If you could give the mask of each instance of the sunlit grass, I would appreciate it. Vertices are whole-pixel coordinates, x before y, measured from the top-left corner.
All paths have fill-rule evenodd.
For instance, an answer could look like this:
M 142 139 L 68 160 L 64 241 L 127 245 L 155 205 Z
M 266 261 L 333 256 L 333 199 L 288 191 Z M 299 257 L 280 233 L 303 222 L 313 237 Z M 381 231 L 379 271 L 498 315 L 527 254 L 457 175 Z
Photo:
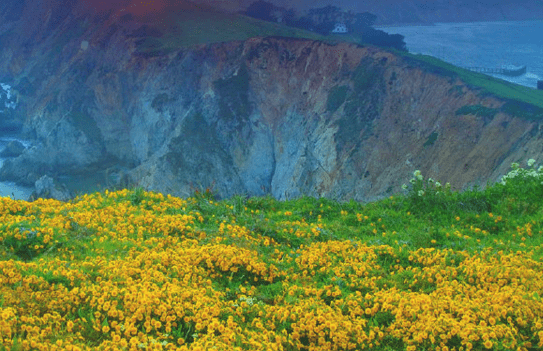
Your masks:
M 543 168 L 535 168 L 532 159 L 524 169 L 516 164 L 502 183 L 462 193 L 416 172 L 403 193 L 369 204 L 306 197 L 282 202 L 269 197 L 237 197 L 217 202 L 210 191 L 196 192 L 192 198 L 182 199 L 137 189 L 87 194 L 65 203 L 53 200 L 24 201 L 0 198 L 0 345 L 0 350 L 117 350 L 164 349 L 195 350 L 260 350 L 534 350 L 543 347 L 543 227 Z

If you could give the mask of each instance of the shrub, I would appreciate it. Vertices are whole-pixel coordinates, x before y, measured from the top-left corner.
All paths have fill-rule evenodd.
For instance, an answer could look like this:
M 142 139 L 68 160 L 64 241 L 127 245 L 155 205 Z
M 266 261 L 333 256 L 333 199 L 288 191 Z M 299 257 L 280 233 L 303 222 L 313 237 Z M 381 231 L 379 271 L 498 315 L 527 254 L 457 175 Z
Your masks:
M 413 175 L 413 178 L 409 181 L 410 186 L 403 184 L 401 188 L 407 191 L 408 207 L 411 209 L 413 213 L 422 212 L 428 213 L 443 209 L 443 207 L 448 207 L 447 204 L 453 196 L 450 183 L 447 183 L 443 186 L 440 182 L 430 178 L 425 179 L 420 170 L 416 170 Z
M 349 88 L 348 86 L 336 86 L 330 90 L 327 101 L 327 111 L 332 112 L 332 113 L 338 110 L 341 105 L 345 102 Z
M 467 105 L 458 109 L 455 113 L 457 116 L 460 115 L 466 115 L 470 114 L 481 117 L 493 118 L 497 113 L 500 109 L 486 107 L 481 105 Z
M 511 167 L 511 171 L 502 177 L 500 183 L 504 187 L 504 191 L 513 199 L 518 203 L 526 203 L 524 204 L 538 203 L 543 195 L 543 166 L 539 166 L 536 170 L 534 159 L 528 159 L 526 168 L 521 168 L 519 163 L 512 163 Z

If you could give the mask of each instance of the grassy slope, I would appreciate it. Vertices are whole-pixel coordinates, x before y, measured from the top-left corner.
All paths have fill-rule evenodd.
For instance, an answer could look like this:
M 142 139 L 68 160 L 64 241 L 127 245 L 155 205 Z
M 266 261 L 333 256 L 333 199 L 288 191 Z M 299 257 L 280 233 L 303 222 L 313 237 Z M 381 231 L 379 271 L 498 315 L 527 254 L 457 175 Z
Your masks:
M 0 331 L 0 349 L 15 350 L 34 348 L 128 349 L 129 345 L 158 349 L 165 347 L 195 350 L 209 349 L 212 345 L 221 350 L 243 349 L 322 350 L 344 349 L 413 350 L 457 349 L 534 350 L 543 346 L 543 203 L 542 172 L 521 170 L 506 186 L 498 184 L 481 191 L 456 193 L 427 180 L 414 178 L 409 195 L 398 195 L 372 204 L 340 203 L 324 199 L 304 198 L 281 203 L 269 197 L 248 199 L 240 196 L 215 203 L 209 193 L 197 193 L 189 200 L 138 190 L 87 194 L 67 203 L 41 199 L 32 203 L 0 198 Z
M 326 38 L 315 33 L 274 23 L 263 21 L 237 14 L 228 14 L 216 12 L 184 11 L 185 12 L 172 13 L 156 26 L 165 34 L 162 38 L 148 38 L 154 43 L 148 47 L 142 46 L 140 52 L 148 52 L 152 50 L 170 50 L 189 47 L 196 45 L 231 41 L 244 40 L 254 37 L 279 36 L 311 39 L 316 40 L 326 40 Z
M 443 75 L 453 77 L 457 77 L 461 79 L 470 86 L 482 89 L 481 93 L 489 93 L 508 100 L 515 100 L 536 106 L 543 110 L 543 91 L 530 88 L 515 84 L 487 75 L 474 72 L 452 65 L 433 57 L 424 55 L 418 55 L 399 53 L 424 68 Z M 543 112 L 539 111 L 540 115 Z
M 172 14 L 158 25 L 161 31 L 166 34 L 161 38 L 147 38 L 147 42 L 141 42 L 139 49 L 140 53 L 157 54 L 196 45 L 247 39 L 256 36 L 280 36 L 321 40 L 333 43 L 343 41 L 358 43 L 358 37 L 350 35 L 321 36 L 315 33 L 278 24 L 262 21 L 241 15 L 193 11 L 186 11 Z M 397 52 L 419 66 L 445 76 L 458 77 L 471 86 L 481 89 L 482 94 L 489 93 L 517 103 L 507 105 L 508 112 L 515 113 L 534 119 L 543 117 L 543 92 L 507 82 L 490 76 L 473 72 L 451 65 L 433 57 L 422 55 L 415 55 Z M 527 114 L 525 110 L 532 110 Z M 528 107 L 524 104 L 534 105 Z

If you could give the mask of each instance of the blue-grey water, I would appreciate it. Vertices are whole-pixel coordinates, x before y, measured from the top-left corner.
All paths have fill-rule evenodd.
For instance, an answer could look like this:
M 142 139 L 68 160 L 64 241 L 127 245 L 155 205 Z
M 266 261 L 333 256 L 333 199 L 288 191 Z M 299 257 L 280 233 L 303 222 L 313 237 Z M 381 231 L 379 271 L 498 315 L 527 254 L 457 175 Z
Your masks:
M 480 22 L 472 23 L 438 23 L 434 26 L 414 26 L 380 27 L 378 28 L 390 34 L 400 34 L 404 36 L 407 47 L 410 52 L 434 56 L 457 66 L 466 67 L 481 67 L 498 68 L 504 65 L 527 65 L 527 73 L 518 77 L 510 77 L 494 74 L 492 76 L 525 86 L 536 88 L 538 80 L 543 80 L 543 20 L 531 21 Z
M 18 199 L 27 200 L 31 194 L 34 189 L 28 187 L 20 186 L 12 182 L 0 182 L 0 197 L 10 197 L 14 199 Z M 24 145 L 28 147 L 29 145 L 26 141 L 9 137 L 0 137 L 0 151 L 3 150 L 8 143 L 14 140 L 19 140 Z M 5 159 L 0 156 L 0 167 L 1 167 Z
M 16 199 L 20 199 L 27 200 L 34 189 L 31 188 L 20 186 L 12 182 L 0 182 L 0 197 L 10 197 Z M 17 109 L 17 100 L 11 92 L 11 86 L 3 82 L 0 82 L 0 119 L 5 117 L 3 115 L 8 109 Z M 8 143 L 14 140 L 19 140 L 26 147 L 30 146 L 26 141 L 17 139 L 13 137 L 4 135 L 0 135 L 0 153 L 6 147 Z M 0 157 L 0 168 L 5 160 L 4 158 Z

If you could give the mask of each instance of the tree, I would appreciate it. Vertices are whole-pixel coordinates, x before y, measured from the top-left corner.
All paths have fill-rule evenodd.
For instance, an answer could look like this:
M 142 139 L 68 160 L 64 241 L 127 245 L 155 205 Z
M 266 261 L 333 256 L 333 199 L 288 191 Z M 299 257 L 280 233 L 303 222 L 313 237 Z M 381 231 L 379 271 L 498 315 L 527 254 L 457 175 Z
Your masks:
M 394 48 L 401 51 L 407 51 L 406 44 L 404 40 L 404 36 L 397 34 L 391 35 L 381 30 L 377 30 L 371 27 L 368 27 L 363 34 L 361 40 L 365 43 L 372 44 L 377 46 Z
M 310 9 L 307 14 L 314 25 L 314 30 L 320 34 L 326 35 L 330 33 L 334 28 L 336 22 L 345 20 L 344 19 L 343 13 L 339 7 L 330 5 L 320 8 Z
M 291 8 L 290 9 L 286 9 L 283 14 L 283 20 L 286 25 L 293 26 L 296 22 L 298 18 L 297 19 L 297 14 L 295 9 Z
M 315 26 L 310 17 L 305 16 L 297 19 L 292 25 L 295 27 L 303 29 L 310 31 L 313 31 L 315 28 Z
M 334 22 L 338 20 L 342 16 L 342 12 L 340 8 L 332 5 L 328 5 L 321 8 L 310 9 L 308 12 L 309 15 L 317 25 L 325 22 Z
M 361 26 L 369 27 L 374 25 L 375 22 L 377 18 L 377 16 L 373 14 L 368 12 L 363 12 L 365 13 L 357 13 L 355 16 L 355 23 Z
M 330 34 L 335 27 L 335 22 L 322 22 L 315 27 L 315 32 L 322 35 L 326 35 Z
M 266 21 L 274 21 L 273 13 L 276 9 L 275 5 L 269 2 L 260 0 L 253 3 L 249 6 L 245 12 L 245 15 Z

